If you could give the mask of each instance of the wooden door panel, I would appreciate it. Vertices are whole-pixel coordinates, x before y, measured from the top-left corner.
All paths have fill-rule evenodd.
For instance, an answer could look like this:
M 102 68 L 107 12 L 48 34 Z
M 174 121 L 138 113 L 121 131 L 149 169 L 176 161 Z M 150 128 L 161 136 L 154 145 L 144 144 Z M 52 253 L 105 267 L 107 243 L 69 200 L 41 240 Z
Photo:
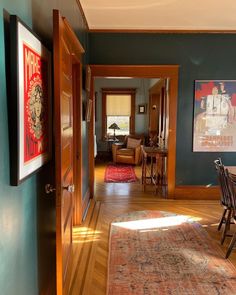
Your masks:
M 70 51 L 69 52 L 70 45 L 66 43 L 65 38 L 61 37 L 64 31 L 59 27 L 54 37 L 58 46 L 54 47 L 54 55 L 59 58 L 54 60 L 55 82 L 58 88 L 56 91 L 55 102 L 55 112 L 60 112 L 55 123 L 55 143 L 58 147 L 55 154 L 56 164 L 56 169 L 60 169 L 60 171 L 55 171 L 58 176 L 56 185 L 59 192 L 60 192 L 57 198 L 57 235 L 60 239 L 57 239 L 57 263 L 61 273 L 62 281 L 57 289 L 59 294 L 64 294 L 63 288 L 66 278 L 72 243 L 72 227 L 73 197 L 73 192 L 67 189 L 69 185 L 73 185 L 73 98 L 72 75 L 72 59 Z M 62 20 L 57 19 L 57 22 L 62 24 Z
M 64 232 L 62 252 L 63 254 L 62 258 L 63 272 L 63 284 L 65 284 L 66 280 L 67 272 L 68 270 L 69 260 L 71 253 L 72 235 L 72 228 L 73 224 L 72 223 L 72 219 L 70 215 L 68 218 L 68 223 L 65 224 L 65 228 L 63 230 Z M 66 294 L 64 291 L 63 294 L 65 293 Z
M 64 228 L 66 228 L 68 222 L 68 218 L 70 217 L 71 210 L 73 206 L 73 202 L 72 193 L 68 192 L 65 188 L 65 191 L 63 195 L 63 208 L 62 215 L 64 222 Z M 72 178 L 71 176 L 67 178 L 66 182 L 70 183 L 72 182 Z
M 72 168 L 70 164 L 71 162 L 71 158 L 73 151 L 71 149 L 71 144 L 68 144 L 64 146 L 62 150 L 62 179 L 63 177 L 64 186 L 66 186 L 67 185 L 66 180 L 67 176 Z
M 74 206 L 75 202 L 74 197 L 76 193 L 80 192 L 82 184 L 74 177 L 78 174 L 77 170 L 82 169 L 78 166 L 80 164 L 75 155 L 81 152 L 77 137 L 74 138 L 75 131 L 81 129 L 81 122 L 74 121 L 78 112 L 74 107 L 82 103 L 80 94 L 82 90 L 74 83 L 80 81 L 73 76 L 74 70 L 75 57 L 81 70 L 80 62 L 81 56 L 75 56 L 79 52 L 83 54 L 83 49 L 66 20 L 60 16 L 59 11 L 53 10 L 53 34 L 54 56 L 54 90 L 55 96 L 54 107 L 55 127 L 55 147 L 56 191 L 56 234 L 57 290 L 57 295 L 68 295 L 69 291 L 66 282 L 67 278 L 69 261 L 71 256 L 72 244 L 72 233 Z M 81 115 L 77 118 L 81 121 Z M 74 183 L 77 185 L 74 191 Z M 80 101 L 75 103 L 76 98 Z
M 69 92 L 69 87 L 66 87 L 65 83 L 63 84 L 65 85 L 64 87 L 65 91 L 62 92 L 62 111 L 63 109 L 62 118 L 62 127 L 64 133 L 68 128 L 72 128 L 71 115 L 71 99 L 72 101 L 71 95 Z M 70 85 L 66 85 L 68 86 Z

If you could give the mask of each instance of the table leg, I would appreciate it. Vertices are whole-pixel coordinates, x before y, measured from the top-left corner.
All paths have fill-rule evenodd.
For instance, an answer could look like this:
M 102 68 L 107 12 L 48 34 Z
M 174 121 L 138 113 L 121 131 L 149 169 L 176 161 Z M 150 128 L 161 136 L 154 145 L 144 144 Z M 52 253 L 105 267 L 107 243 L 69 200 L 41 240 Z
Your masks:
M 158 190 L 159 175 L 158 172 L 158 155 L 154 158 L 156 159 L 155 168 L 155 194 L 157 194 Z
M 147 160 L 146 156 L 143 155 L 143 170 L 142 168 L 143 172 L 142 170 L 143 174 L 142 180 L 143 186 L 143 191 L 146 191 L 146 170 Z

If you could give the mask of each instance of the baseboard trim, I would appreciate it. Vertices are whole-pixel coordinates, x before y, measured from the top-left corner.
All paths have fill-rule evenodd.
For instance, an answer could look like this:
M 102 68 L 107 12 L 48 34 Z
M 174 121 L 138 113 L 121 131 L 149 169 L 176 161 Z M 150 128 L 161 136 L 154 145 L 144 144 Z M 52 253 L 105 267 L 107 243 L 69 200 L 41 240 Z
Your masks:
M 176 186 L 175 188 L 174 199 L 180 199 L 199 200 L 219 200 L 220 198 L 220 190 L 218 186 L 213 186 L 209 187 L 205 186 L 196 186 L 192 185 L 194 186 Z

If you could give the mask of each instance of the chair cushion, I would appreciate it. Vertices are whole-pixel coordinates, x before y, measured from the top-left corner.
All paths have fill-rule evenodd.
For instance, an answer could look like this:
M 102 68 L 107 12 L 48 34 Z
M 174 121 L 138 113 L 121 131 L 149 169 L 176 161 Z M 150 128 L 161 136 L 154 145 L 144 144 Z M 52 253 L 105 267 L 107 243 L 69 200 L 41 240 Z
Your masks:
M 127 141 L 127 148 L 134 148 L 138 147 L 141 143 L 141 139 L 130 138 L 130 136 Z
M 134 149 L 130 148 L 121 148 L 123 149 L 118 149 L 117 151 L 117 155 L 133 156 L 134 156 Z

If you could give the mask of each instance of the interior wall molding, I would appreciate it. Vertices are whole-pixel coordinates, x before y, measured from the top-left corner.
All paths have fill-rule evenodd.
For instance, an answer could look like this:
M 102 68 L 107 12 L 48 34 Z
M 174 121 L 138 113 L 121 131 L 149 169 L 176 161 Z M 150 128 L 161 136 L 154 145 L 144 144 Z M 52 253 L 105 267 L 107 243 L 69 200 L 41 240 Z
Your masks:
M 184 186 L 176 186 L 175 188 L 174 199 L 197 200 L 219 200 L 220 198 L 220 191 L 219 186 L 210 186 L 212 187 L 193 185 L 188 185 Z
M 163 34 L 235 34 L 236 32 L 236 30 L 167 30 L 161 29 L 163 30 L 153 29 L 154 30 L 148 29 L 150 30 L 144 29 L 89 29 L 89 33 L 135 33 L 143 33 L 152 34 L 156 33 Z

